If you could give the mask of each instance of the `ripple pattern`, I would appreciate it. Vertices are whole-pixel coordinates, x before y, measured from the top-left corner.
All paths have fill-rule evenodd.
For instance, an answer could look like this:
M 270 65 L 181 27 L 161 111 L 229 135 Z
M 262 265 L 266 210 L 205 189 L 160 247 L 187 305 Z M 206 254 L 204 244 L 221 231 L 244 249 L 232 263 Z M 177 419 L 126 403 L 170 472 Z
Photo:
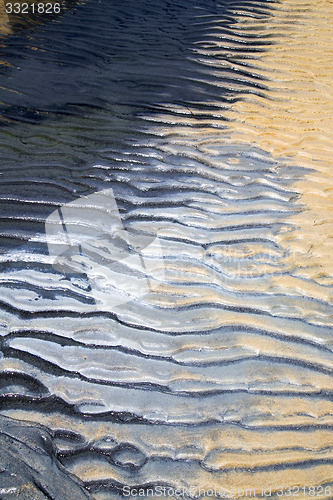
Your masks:
M 289 35 L 296 44 L 295 25 L 300 25 L 306 35 L 314 7 L 299 1 L 189 1 L 129 2 L 126 9 L 121 1 L 83 2 L 46 25 L 4 36 L 1 95 L 3 153 L 1 171 L 0 207 L 1 415 L 46 426 L 61 470 L 82 495 L 102 500 L 124 494 L 124 486 L 157 492 L 157 487 L 215 489 L 226 488 L 229 498 L 242 498 L 241 489 L 255 491 L 247 496 L 263 498 L 262 488 L 270 488 L 271 496 L 280 496 L 280 488 L 296 487 L 303 498 L 313 498 L 311 486 L 325 498 L 333 498 L 332 465 L 332 292 L 330 218 L 332 183 L 327 153 L 294 153 L 312 140 L 303 127 L 273 131 L 271 139 L 262 139 L 277 113 L 288 122 L 290 106 L 298 106 L 296 116 L 302 120 L 298 96 L 307 97 L 307 84 L 295 90 L 286 75 L 285 51 L 280 50 Z M 113 189 L 125 229 L 159 237 L 163 253 L 164 275 L 147 295 L 114 310 L 92 302 L 85 277 L 69 277 L 55 269 L 47 245 L 45 219 L 61 205 L 106 189 Z M 87 222 L 99 232 L 105 209 L 102 205 L 86 221 L 77 221 L 83 232 Z M 326 2 L 317 1 L 318 46 Z M 329 133 L 321 135 L 315 128 L 313 141 L 322 140 L 330 153 Z M 61 494 L 48 490 L 49 498 L 62 499 Z M 324 97 L 329 90 L 322 87 L 317 94 Z

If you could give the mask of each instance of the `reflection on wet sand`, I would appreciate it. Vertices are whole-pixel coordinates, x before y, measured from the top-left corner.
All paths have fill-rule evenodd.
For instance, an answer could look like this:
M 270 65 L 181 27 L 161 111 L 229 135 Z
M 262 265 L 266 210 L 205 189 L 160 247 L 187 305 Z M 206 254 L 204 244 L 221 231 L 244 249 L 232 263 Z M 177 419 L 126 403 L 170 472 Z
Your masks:
M 2 180 L 7 189 L 1 199 L 2 241 L 8 245 L 0 260 L 4 270 L 0 281 L 3 388 L 3 415 L 44 424 L 50 429 L 57 457 L 68 471 L 79 477 L 95 500 L 115 499 L 125 486 L 167 485 L 178 488 L 229 489 L 228 498 L 244 498 L 244 494 L 232 495 L 231 488 L 256 491 L 252 497 L 291 497 L 290 488 L 301 498 L 332 498 L 332 293 L 330 271 L 331 128 L 328 122 L 330 88 L 328 3 L 319 1 L 315 7 L 301 2 L 226 2 L 227 7 L 205 1 L 195 10 L 190 0 L 183 18 L 177 1 L 164 5 L 143 0 L 126 11 L 121 0 L 108 4 L 108 16 L 89 1 L 73 20 L 62 18 L 63 24 L 48 24 L 44 39 L 34 38 L 18 71 L 7 72 L 9 92 L 2 94 L 10 126 L 4 128 L 3 140 L 8 150 Z M 156 233 L 163 245 L 165 274 L 161 292 L 118 310 L 89 310 L 88 291 L 54 269 L 41 226 L 58 205 L 112 187 L 125 229 Z M 24 75 L 43 75 L 48 67 L 46 84 L 24 89 Z M 91 211 L 91 228 L 97 218 Z

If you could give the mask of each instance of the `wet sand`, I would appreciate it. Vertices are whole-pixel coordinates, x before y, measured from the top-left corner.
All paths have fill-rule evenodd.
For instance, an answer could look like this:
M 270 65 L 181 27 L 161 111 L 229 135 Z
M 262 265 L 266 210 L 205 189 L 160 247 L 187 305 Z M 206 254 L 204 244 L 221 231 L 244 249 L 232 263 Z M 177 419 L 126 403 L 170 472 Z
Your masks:
M 1 414 L 46 425 L 52 435 L 57 457 L 68 472 L 76 475 L 95 499 L 117 498 L 125 486 L 148 488 L 160 485 L 175 488 L 228 489 L 227 498 L 244 498 L 244 494 L 232 495 L 232 488 L 256 491 L 246 496 L 263 498 L 262 488 L 276 497 L 289 497 L 289 487 L 302 498 L 332 498 L 332 235 L 331 114 L 332 76 L 330 3 L 297 2 L 204 3 L 195 6 L 186 1 L 182 12 L 177 4 L 132 5 L 127 13 L 117 1 L 102 12 L 90 2 L 55 25 L 38 28 L 19 58 L 10 45 L 5 59 L 13 64 L 0 100 L 6 124 L 2 131 L 6 153 L 2 174 L 5 188 L 1 195 L 2 239 L 1 314 L 3 389 Z M 112 186 L 125 227 L 159 236 L 164 252 L 165 278 L 151 294 L 116 311 L 91 307 L 87 290 L 55 271 L 46 248 L 45 219 L 60 205 Z M 29 74 L 40 75 L 45 71 L 44 87 L 23 88 Z M 88 221 L 101 231 L 97 217 Z

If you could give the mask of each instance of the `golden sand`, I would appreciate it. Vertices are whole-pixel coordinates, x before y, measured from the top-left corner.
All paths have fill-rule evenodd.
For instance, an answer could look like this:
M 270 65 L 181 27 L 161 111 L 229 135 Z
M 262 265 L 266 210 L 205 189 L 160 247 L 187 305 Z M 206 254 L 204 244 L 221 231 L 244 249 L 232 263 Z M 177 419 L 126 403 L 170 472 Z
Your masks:
M 225 113 L 231 120 L 232 139 L 256 145 L 269 152 L 277 158 L 287 159 L 288 163 L 312 169 L 302 181 L 296 182 L 294 186 L 301 196 L 301 201 L 307 209 L 292 218 L 296 231 L 281 238 L 288 238 L 293 260 L 298 266 L 298 275 L 311 278 L 323 284 L 332 283 L 333 224 L 332 219 L 333 201 L 332 197 L 333 183 L 332 175 L 333 157 L 333 14 L 332 3 L 328 0 L 319 0 L 310 3 L 306 0 L 286 0 L 276 6 L 276 11 L 266 26 L 267 33 L 271 35 L 274 43 L 255 63 L 262 75 L 269 79 L 269 99 L 255 96 L 246 96 Z

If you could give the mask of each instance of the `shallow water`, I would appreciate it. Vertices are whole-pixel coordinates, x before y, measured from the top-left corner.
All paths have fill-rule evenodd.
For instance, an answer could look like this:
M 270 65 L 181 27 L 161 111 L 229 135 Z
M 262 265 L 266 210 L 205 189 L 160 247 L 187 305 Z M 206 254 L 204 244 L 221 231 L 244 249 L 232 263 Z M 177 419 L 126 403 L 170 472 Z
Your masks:
M 332 252 L 331 98 L 332 93 L 329 2 L 208 2 L 170 1 L 130 3 L 85 1 L 49 24 L 9 34 L 3 40 L 1 98 L 1 255 L 2 415 L 47 426 L 60 463 L 81 480 L 94 499 L 114 498 L 127 486 L 186 488 L 185 498 L 190 487 L 204 490 L 225 488 L 230 498 L 246 496 L 231 489 L 252 489 L 258 499 L 268 487 L 274 496 L 289 496 L 288 486 L 302 498 L 332 497 Z M 113 191 L 125 229 L 157 236 L 162 246 L 164 275 L 150 294 L 114 308 L 93 301 L 84 280 L 72 279 L 55 268 L 47 244 L 45 225 L 47 218 L 62 205 L 107 189 Z M 93 214 L 85 220 L 100 234 L 100 219 Z M 62 494 L 49 490 L 52 499 Z

